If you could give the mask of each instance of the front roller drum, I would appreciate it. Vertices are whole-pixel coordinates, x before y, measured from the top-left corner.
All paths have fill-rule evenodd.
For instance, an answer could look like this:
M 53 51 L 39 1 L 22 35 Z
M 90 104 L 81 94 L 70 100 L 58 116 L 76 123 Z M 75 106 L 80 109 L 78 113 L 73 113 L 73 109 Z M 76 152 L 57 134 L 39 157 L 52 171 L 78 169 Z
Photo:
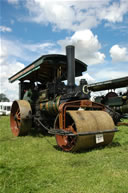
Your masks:
M 17 100 L 13 102 L 11 109 L 10 120 L 10 124 L 12 132 L 14 136 L 20 136 L 25 135 L 30 131 L 32 124 L 32 112 L 31 107 L 28 101 L 24 100 Z
M 82 110 L 80 111 L 67 111 L 66 114 L 66 118 L 65 120 L 66 126 L 65 130 L 73 132 L 73 133 L 77 135 L 72 136 L 65 135 L 65 136 L 60 135 L 56 135 L 56 140 L 58 145 L 62 150 L 67 151 L 72 151 L 70 152 L 78 151 L 84 149 L 88 149 L 100 146 L 104 146 L 112 142 L 114 135 L 113 131 L 115 128 L 114 122 L 109 114 L 103 111 L 88 111 Z M 101 134 L 102 138 L 101 142 L 97 142 L 97 137 L 99 136 L 93 133 L 97 133 L 99 132 L 104 134 Z M 55 122 L 55 128 L 58 129 L 59 129 L 59 118 L 58 116 Z M 76 134 L 78 133 L 91 133 L 93 134 L 85 135 L 81 136 Z M 106 132 L 109 131 L 111 132 Z

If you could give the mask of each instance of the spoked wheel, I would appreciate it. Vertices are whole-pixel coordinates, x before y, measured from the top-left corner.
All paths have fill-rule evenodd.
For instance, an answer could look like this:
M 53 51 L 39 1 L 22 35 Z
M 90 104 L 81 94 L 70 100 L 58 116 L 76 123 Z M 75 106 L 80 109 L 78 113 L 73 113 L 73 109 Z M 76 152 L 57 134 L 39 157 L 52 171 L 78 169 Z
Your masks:
M 59 147 L 64 151 L 73 151 L 75 144 L 76 144 L 77 138 L 76 136 L 60 135 L 56 135 L 55 138 L 56 136 L 56 141 Z M 71 131 L 72 133 L 76 133 L 75 128 L 74 122 L 68 114 L 66 116 L 67 121 L 66 130 L 67 131 Z M 59 129 L 59 116 L 57 116 L 55 121 L 54 126 L 55 129 Z
M 10 121 L 11 129 L 14 136 L 19 136 L 27 134 L 27 132 L 31 129 L 32 123 L 32 112 L 31 107 L 28 101 L 24 100 L 16 100 L 18 101 L 14 101 L 11 108 Z

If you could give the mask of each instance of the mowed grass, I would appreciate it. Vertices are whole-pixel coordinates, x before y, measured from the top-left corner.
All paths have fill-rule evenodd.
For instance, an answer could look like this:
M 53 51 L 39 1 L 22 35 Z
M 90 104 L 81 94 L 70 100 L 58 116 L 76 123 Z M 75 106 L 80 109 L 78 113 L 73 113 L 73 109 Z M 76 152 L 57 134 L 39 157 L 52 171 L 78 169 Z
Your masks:
M 0 193 L 128 193 L 128 127 L 124 126 L 119 127 L 120 131 L 116 133 L 112 144 L 104 148 L 96 149 L 91 150 L 77 153 L 69 153 L 63 152 L 56 148 L 56 142 L 54 137 L 33 136 L 17 137 L 13 137 L 9 124 L 9 117 L 0 117 Z

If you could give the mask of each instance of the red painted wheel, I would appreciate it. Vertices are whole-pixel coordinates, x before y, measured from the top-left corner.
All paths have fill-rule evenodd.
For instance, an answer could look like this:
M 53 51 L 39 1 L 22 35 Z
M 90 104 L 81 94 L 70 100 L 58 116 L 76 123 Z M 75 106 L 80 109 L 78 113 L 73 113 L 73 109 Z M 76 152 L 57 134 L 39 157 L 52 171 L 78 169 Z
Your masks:
M 73 150 L 76 143 L 77 137 L 75 136 L 57 135 L 54 137 L 56 137 L 56 141 L 59 147 L 64 151 L 71 151 Z M 74 133 L 75 132 L 74 122 L 68 114 L 66 116 L 67 121 L 66 130 L 66 131 L 70 131 Z M 55 129 L 59 129 L 59 116 L 57 116 L 55 121 L 54 126 Z
M 18 101 L 14 101 L 11 108 L 10 120 L 10 124 L 12 132 L 14 136 L 19 136 L 27 134 L 27 132 L 31 129 L 32 123 L 32 112 L 31 107 L 28 101 L 24 100 L 16 100 Z

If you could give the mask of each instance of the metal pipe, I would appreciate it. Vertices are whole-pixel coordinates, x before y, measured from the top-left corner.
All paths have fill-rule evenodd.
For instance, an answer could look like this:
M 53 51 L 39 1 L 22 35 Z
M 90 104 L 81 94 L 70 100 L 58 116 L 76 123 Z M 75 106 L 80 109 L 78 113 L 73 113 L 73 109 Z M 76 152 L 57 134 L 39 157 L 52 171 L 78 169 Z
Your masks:
M 71 45 L 67 46 L 66 45 L 66 49 L 67 61 L 67 67 L 68 65 L 67 76 L 68 86 L 70 87 L 74 87 L 75 85 L 75 47 Z
M 53 128 L 55 129 L 50 129 L 49 132 L 51 134 L 58 135 L 73 136 L 83 136 L 92 135 L 103 134 L 117 132 L 120 131 L 116 128 L 112 130 L 97 131 L 85 132 L 73 133 L 72 131 L 68 131 L 63 129 L 57 129 Z
M 21 94 L 22 92 L 22 87 L 21 89 L 22 85 L 21 80 L 19 83 L 19 100 L 23 99 L 22 98 Z

